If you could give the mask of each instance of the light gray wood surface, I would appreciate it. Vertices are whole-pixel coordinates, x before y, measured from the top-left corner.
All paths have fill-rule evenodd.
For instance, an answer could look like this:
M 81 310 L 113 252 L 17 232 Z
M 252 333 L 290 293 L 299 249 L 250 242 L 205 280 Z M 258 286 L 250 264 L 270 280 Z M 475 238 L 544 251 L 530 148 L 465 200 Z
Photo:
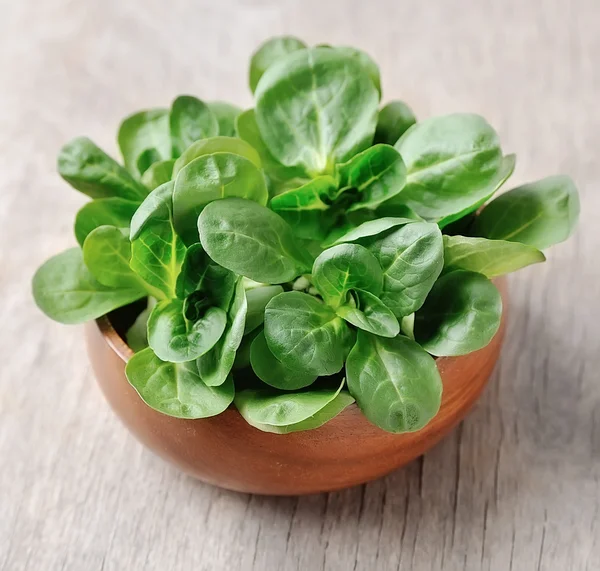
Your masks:
M 600 570 L 600 230 L 596 219 L 600 210 L 600 6 L 597 0 L 412 1 L 400 0 L 169 0 L 26 0 L 0 3 L 0 511 L 0 571 L 359 570 Z M 83 133 L 114 153 L 116 125 L 125 114 L 141 108 L 165 105 L 180 92 L 250 104 L 245 75 L 249 53 L 263 39 L 277 33 L 295 33 L 314 43 L 354 44 L 369 51 L 381 65 L 385 98 L 405 98 L 421 117 L 468 110 L 484 114 L 500 132 L 505 150 L 518 153 L 517 183 L 564 171 L 572 175 L 582 191 L 582 219 L 578 235 L 551 252 L 548 263 L 522 271 L 511 280 L 512 302 L 508 339 L 499 368 L 480 402 L 462 426 L 424 458 L 378 482 L 339 493 L 301 498 L 253 497 L 219 490 L 184 477 L 142 448 L 111 414 L 96 386 L 84 350 L 81 328 L 55 325 L 35 309 L 29 293 L 31 273 L 43 259 L 75 243 L 72 233 L 73 214 L 84 200 L 55 175 L 55 156 L 62 142 Z

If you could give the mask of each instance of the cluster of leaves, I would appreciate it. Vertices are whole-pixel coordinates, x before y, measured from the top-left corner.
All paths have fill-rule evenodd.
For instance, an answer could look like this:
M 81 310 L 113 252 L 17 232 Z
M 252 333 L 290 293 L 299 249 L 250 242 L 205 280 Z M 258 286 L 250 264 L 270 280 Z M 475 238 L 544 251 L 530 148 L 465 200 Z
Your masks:
M 490 279 L 545 259 L 541 250 L 568 237 L 576 224 L 579 208 L 577 192 L 569 177 L 556 176 L 518 187 L 490 200 L 515 169 L 515 156 L 503 155 L 496 132 L 481 116 L 459 113 L 418 122 L 408 106 L 396 100 L 380 108 L 381 89 L 378 67 L 361 50 L 323 46 L 310 48 L 296 38 L 271 39 L 253 55 L 249 77 L 256 107 L 244 112 L 226 103 L 205 103 L 191 96 L 177 97 L 171 108 L 140 112 L 123 121 L 118 136 L 124 168 L 87 139 L 76 139 L 64 147 L 58 161 L 59 172 L 70 184 L 93 199 L 76 214 L 75 235 L 80 245 L 49 260 L 35 274 L 33 288 L 36 302 L 47 315 L 66 324 L 84 322 L 145 297 L 149 303 L 127 335 L 135 354 L 126 365 L 127 378 L 150 407 L 181 419 L 217 415 L 233 403 L 245 419 L 260 430 L 282 433 L 318 427 L 355 401 L 369 420 L 389 432 L 415 431 L 427 424 L 440 408 L 442 383 L 433 357 L 463 355 L 487 346 L 499 328 L 502 310 L 500 295 Z

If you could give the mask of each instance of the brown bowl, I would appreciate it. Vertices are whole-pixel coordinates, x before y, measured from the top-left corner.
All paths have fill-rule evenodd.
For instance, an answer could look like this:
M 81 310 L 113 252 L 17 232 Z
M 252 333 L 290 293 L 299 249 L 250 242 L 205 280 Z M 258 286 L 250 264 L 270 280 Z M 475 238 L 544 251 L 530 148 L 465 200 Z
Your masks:
M 166 416 L 148 407 L 127 380 L 124 371 L 125 363 L 133 354 L 106 316 L 85 325 L 88 351 L 99 385 L 112 408 L 134 435 L 150 449 L 189 474 L 207 483 L 237 491 L 277 495 L 295 495 L 329 491 L 357 485 L 378 478 L 415 459 L 432 447 L 463 419 L 484 388 L 498 359 L 504 336 L 506 312 L 506 285 L 504 280 L 498 280 L 497 285 L 503 297 L 505 310 L 499 331 L 487 347 L 465 356 L 438 359 L 437 363 L 443 382 L 443 396 L 439 413 L 426 427 L 416 433 L 390 434 L 371 424 L 354 403 L 323 426 L 314 430 L 283 435 L 263 432 L 247 424 L 233 406 L 220 415 L 206 419 L 186 420 Z

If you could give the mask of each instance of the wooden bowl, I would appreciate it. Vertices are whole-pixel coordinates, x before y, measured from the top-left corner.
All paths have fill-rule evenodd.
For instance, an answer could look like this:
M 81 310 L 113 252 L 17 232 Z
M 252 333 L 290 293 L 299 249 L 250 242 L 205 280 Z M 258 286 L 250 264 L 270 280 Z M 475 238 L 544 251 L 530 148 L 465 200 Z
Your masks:
M 439 414 L 419 432 L 395 435 L 385 432 L 370 423 L 354 403 L 319 429 L 282 435 L 263 432 L 247 424 L 233 406 L 220 415 L 208 419 L 186 420 L 166 416 L 148 407 L 128 382 L 124 373 L 125 363 L 133 353 L 116 331 L 106 316 L 86 325 L 86 336 L 89 355 L 100 386 L 111 407 L 134 435 L 150 449 L 194 477 L 211 484 L 236 491 L 275 495 L 296 495 L 331 491 L 360 484 L 378 478 L 417 458 L 433 446 L 464 418 L 484 388 L 498 359 L 505 331 L 506 305 L 506 284 L 502 279 L 496 283 L 503 297 L 505 310 L 499 331 L 487 347 L 465 356 L 438 359 L 437 363 L 443 382 L 443 396 Z

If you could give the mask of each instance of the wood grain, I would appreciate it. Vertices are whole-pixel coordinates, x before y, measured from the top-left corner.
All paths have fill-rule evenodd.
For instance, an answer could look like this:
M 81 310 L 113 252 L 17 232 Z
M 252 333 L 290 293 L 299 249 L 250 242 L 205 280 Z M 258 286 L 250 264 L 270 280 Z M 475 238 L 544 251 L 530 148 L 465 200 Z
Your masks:
M 0 571 L 17 571 L 342 570 L 524 570 L 600 570 L 600 296 L 599 169 L 600 129 L 600 15 L 597 0 L 504 1 L 320 0 L 121 1 L 25 0 L 4 3 L 0 23 L 0 418 Z M 30 277 L 41 260 L 73 244 L 73 212 L 85 201 L 55 175 L 55 156 L 62 142 L 84 133 L 112 152 L 118 120 L 135 109 L 167 104 L 178 92 L 251 104 L 245 80 L 248 51 L 274 33 L 296 33 L 310 42 L 353 44 L 367 49 L 382 66 L 384 96 L 406 99 L 420 117 L 457 111 L 482 112 L 499 130 L 505 151 L 518 154 L 515 183 L 565 171 L 573 176 L 582 192 L 583 213 L 580 230 L 572 240 L 550 252 L 548 263 L 519 272 L 511 281 L 512 314 L 500 367 L 473 413 L 453 434 L 420 460 L 375 483 L 342 492 L 299 498 L 267 498 L 220 491 L 180 474 L 141 447 L 116 420 L 96 387 L 85 353 L 81 327 L 68 328 L 48 321 L 34 308 L 29 291 Z

